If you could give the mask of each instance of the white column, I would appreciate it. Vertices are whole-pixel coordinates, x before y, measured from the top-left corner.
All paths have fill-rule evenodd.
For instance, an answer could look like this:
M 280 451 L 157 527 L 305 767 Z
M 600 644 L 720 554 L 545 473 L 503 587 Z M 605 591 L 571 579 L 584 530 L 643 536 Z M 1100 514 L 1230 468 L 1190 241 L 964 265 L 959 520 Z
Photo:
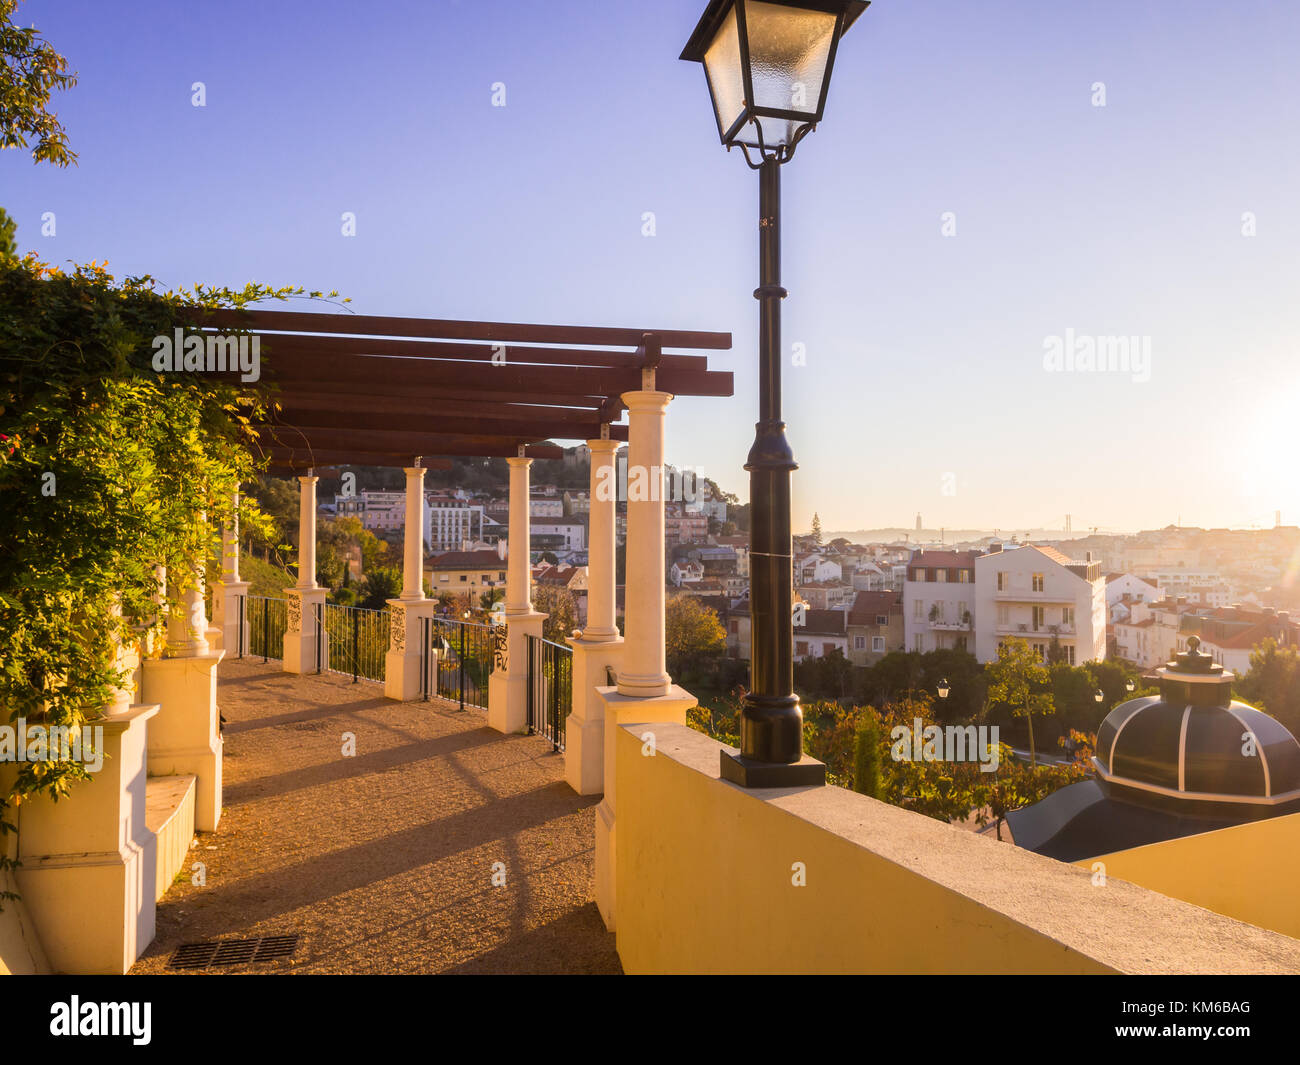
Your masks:
M 220 583 L 213 593 L 213 626 L 219 641 L 214 646 L 227 651 L 232 657 L 241 653 L 241 647 L 246 653 L 248 646 L 249 625 L 246 608 L 241 622 L 241 603 L 245 604 L 250 583 L 240 581 L 239 558 L 240 533 L 238 516 L 239 492 L 233 492 L 231 498 L 231 519 L 222 531 L 221 567 L 222 575 Z
M 572 684 L 572 710 L 566 722 L 565 770 L 567 783 L 581 795 L 600 794 L 604 789 L 604 747 L 605 705 L 596 689 L 608 686 L 607 669 L 619 670 L 625 644 L 617 629 L 615 613 L 616 572 L 615 534 L 617 489 L 616 464 L 617 442 L 605 439 L 587 441 L 591 455 L 587 624 L 579 637 L 568 640 L 573 651 Z
M 390 642 L 385 661 L 385 694 L 390 698 L 407 701 L 419 697 L 421 682 L 421 655 L 425 637 L 424 620 L 434 615 L 436 603 L 426 598 L 423 591 L 423 565 L 424 551 L 423 526 L 425 469 L 421 467 L 405 467 L 406 480 L 403 587 L 400 598 L 387 600 L 390 610 Z M 436 675 L 437 666 L 433 650 L 429 647 L 429 657 L 424 663 L 431 681 Z
M 532 613 L 531 592 L 530 502 L 530 468 L 533 460 L 525 457 L 514 457 L 507 459 L 510 470 L 509 489 L 508 563 L 507 576 L 506 615 L 525 615 Z
M 637 698 L 667 695 L 672 682 L 665 668 L 665 547 L 663 481 L 665 415 L 672 395 L 656 391 L 633 391 L 621 396 L 629 411 L 627 552 L 626 559 L 625 625 L 626 644 L 617 687 L 621 694 Z
M 615 533 L 617 488 L 616 455 L 619 445 L 616 441 L 601 439 L 588 441 L 591 463 L 588 562 L 588 599 L 587 622 L 582 634 L 583 641 L 594 642 L 612 641 L 619 637 L 616 621 L 616 558 Z
M 299 559 L 299 575 L 296 587 L 302 590 L 310 590 L 318 587 L 315 579 L 316 557 L 316 487 L 318 476 L 300 476 Z
M 423 591 L 423 522 L 425 469 L 421 467 L 404 468 L 406 479 L 403 587 L 401 599 L 405 601 L 419 601 L 425 598 Z
M 328 591 L 318 586 L 315 579 L 316 557 L 316 475 L 300 476 L 299 559 L 299 576 L 296 585 L 286 591 L 289 600 L 287 610 L 288 616 L 284 644 L 283 670 L 299 674 L 314 672 L 318 669 L 317 654 L 319 640 L 320 661 L 318 666 L 322 672 L 326 669 L 328 652 L 327 639 L 323 631 L 318 632 L 317 609 L 323 610 Z
M 629 411 L 627 556 L 625 607 L 625 646 L 617 686 L 598 687 L 594 692 L 604 709 L 603 779 L 604 796 L 597 808 L 595 840 L 595 892 L 599 912 L 610 932 L 616 929 L 617 889 L 617 786 L 615 736 L 620 725 L 637 723 L 641 735 L 653 737 L 657 722 L 685 725 L 687 710 L 697 702 L 690 693 L 672 684 L 665 668 L 665 588 L 663 470 L 665 419 L 671 395 L 654 390 L 651 374 L 642 372 L 647 388 L 621 396 Z
M 542 636 L 542 624 L 546 615 L 534 611 L 531 602 L 530 524 L 529 507 L 530 494 L 529 471 L 532 460 L 520 455 L 507 459 L 510 469 L 510 505 L 505 612 L 507 629 L 505 660 L 497 664 L 489 680 L 489 726 L 499 732 L 512 733 L 525 729 L 527 722 L 527 666 L 528 636 Z

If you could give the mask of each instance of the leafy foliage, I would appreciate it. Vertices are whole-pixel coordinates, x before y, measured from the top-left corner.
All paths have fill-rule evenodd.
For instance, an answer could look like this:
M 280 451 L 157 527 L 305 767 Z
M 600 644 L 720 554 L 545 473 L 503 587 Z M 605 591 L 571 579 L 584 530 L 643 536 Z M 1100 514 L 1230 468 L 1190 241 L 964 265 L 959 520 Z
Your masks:
M 676 676 L 691 658 L 720 656 L 726 648 L 726 635 L 716 611 L 701 604 L 696 596 L 679 595 L 668 599 L 665 608 L 665 627 L 666 659 L 669 672 Z
M 66 134 L 54 113 L 47 109 L 54 90 L 67 90 L 76 84 L 76 75 L 68 72 L 67 62 L 35 29 L 15 26 L 12 20 L 19 0 L 0 0 L 0 149 L 26 147 L 32 138 L 36 141 L 32 154 L 34 162 L 45 161 L 64 168 L 78 158 L 68 147 Z
M 0 496 L 9 504 L 0 509 L 0 701 L 10 717 L 74 727 L 103 710 L 125 681 L 116 647 L 133 644 L 158 615 L 156 565 L 164 565 L 179 592 L 218 550 L 217 528 L 229 523 L 236 486 L 255 475 L 250 422 L 262 413 L 261 397 L 212 374 L 161 374 L 152 369 L 152 338 L 197 327 L 200 308 L 241 307 L 253 301 L 300 294 L 303 290 L 250 285 L 241 290 L 204 287 L 163 293 L 148 276 L 117 280 L 95 262 L 66 272 L 29 257 L 0 257 Z M 58 797 L 85 772 L 76 764 L 26 763 L 17 775 L 12 797 L 44 790 Z M 256 507 L 244 501 L 241 525 L 257 531 L 263 524 Z

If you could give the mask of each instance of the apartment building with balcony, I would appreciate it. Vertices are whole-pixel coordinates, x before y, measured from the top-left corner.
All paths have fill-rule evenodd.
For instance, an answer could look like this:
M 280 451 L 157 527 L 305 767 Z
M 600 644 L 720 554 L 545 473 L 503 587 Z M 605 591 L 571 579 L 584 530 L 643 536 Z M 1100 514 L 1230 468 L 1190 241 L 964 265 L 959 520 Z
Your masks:
M 943 649 L 973 650 L 977 614 L 975 562 L 980 552 L 918 549 L 911 555 L 903 588 L 903 607 L 906 649 L 923 653 Z
M 1106 582 L 1101 563 L 1090 558 L 1076 561 L 1055 548 L 1026 544 L 1011 550 L 995 544 L 987 554 L 979 556 L 975 563 L 975 615 L 979 622 L 974 644 L 976 657 L 983 662 L 995 660 L 1001 643 L 1012 637 L 1023 639 L 1045 659 L 1054 638 L 1070 664 L 1104 660 L 1106 653 Z

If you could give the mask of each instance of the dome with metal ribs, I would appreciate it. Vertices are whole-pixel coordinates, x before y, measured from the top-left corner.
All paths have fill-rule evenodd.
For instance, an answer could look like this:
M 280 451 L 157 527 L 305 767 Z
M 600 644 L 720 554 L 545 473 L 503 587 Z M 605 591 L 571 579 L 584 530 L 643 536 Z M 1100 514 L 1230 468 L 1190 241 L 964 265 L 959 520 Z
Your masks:
M 1199 651 L 1199 638 L 1188 638 L 1188 651 L 1158 671 L 1161 694 L 1128 700 L 1110 712 L 1098 732 L 1094 765 L 1103 788 L 1117 798 L 1165 807 L 1244 805 L 1256 807 L 1252 814 L 1266 817 L 1300 800 L 1300 744 L 1285 726 L 1267 714 L 1230 697 L 1234 675 Z

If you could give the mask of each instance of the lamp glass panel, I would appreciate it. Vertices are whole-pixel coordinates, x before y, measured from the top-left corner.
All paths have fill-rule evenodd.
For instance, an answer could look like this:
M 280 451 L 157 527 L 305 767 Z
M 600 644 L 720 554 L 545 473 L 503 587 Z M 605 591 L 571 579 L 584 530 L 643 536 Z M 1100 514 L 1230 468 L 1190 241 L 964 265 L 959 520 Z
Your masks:
M 721 137 L 725 134 L 740 116 L 745 106 L 741 55 L 736 11 L 733 4 L 705 53 L 703 61 Z
M 744 0 L 751 76 L 756 108 L 772 108 L 799 112 L 811 119 L 816 117 L 837 21 L 835 14 L 755 0 Z M 768 130 L 765 126 L 763 138 L 768 139 Z

